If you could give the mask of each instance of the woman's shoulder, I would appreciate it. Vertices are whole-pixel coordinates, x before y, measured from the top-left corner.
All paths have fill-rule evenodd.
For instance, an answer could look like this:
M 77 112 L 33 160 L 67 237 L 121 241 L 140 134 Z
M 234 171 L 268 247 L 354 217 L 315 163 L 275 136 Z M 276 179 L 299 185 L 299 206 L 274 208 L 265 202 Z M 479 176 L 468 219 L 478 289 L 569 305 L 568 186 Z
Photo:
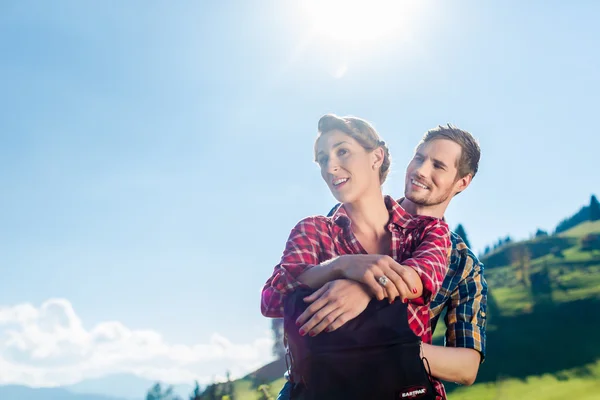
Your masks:
M 304 231 L 311 229 L 315 229 L 320 232 L 324 233 L 325 229 L 328 233 L 333 223 L 333 218 L 321 215 L 311 215 L 313 216 L 308 216 L 300 220 L 296 225 L 294 229 Z

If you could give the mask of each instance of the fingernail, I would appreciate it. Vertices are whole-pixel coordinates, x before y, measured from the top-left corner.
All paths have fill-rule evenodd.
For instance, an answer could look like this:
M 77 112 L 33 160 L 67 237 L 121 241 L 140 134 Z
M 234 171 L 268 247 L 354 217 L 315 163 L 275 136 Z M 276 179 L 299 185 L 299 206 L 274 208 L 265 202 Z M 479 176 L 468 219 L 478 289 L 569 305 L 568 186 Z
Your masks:
M 302 329 L 300 329 L 299 332 L 300 335 L 303 336 L 307 333 Z
M 334 329 L 331 327 L 327 327 L 326 330 L 326 332 L 330 332 Z
M 395 300 L 396 299 L 392 299 L 390 302 L 390 304 L 394 304 Z
M 301 326 L 301 322 L 297 320 L 296 323 L 297 326 Z
M 311 331 L 309 334 L 309 336 L 314 337 L 316 334 L 315 333 Z
M 417 289 L 415 288 L 413 288 L 412 291 L 415 295 L 417 293 Z
M 409 300 L 405 298 L 403 301 L 403 303 L 407 303 L 408 301 Z

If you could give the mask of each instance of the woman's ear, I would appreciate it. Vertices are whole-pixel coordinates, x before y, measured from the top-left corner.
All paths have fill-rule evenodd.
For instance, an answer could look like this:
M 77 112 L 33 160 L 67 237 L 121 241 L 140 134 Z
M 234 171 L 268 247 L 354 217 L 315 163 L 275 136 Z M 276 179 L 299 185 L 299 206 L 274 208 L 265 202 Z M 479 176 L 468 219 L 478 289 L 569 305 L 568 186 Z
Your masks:
M 384 150 L 382 147 L 377 147 L 377 148 L 373 150 L 371 154 L 372 162 L 372 169 L 376 169 L 380 168 L 383 163 L 385 155 Z

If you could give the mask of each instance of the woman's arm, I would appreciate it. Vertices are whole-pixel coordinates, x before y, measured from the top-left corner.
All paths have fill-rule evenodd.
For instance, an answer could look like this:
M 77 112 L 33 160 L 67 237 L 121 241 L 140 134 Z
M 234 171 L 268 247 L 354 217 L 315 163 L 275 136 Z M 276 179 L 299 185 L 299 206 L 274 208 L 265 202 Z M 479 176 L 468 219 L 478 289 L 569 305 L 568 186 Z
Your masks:
M 265 317 L 279 318 L 283 317 L 283 307 L 285 296 L 300 287 L 307 286 L 297 278 L 318 264 L 321 253 L 321 239 L 328 231 L 326 221 L 319 217 L 310 217 L 302 220 L 293 228 L 288 238 L 280 263 L 276 265 L 272 274 L 263 287 L 261 295 L 261 312 Z
M 328 282 L 339 279 L 343 276 L 343 271 L 345 263 L 348 259 L 348 256 L 339 256 L 332 259 L 325 261 L 306 270 L 300 275 L 298 276 L 297 280 L 306 285 L 314 289 L 318 289 Z
M 379 301 L 386 297 L 392 302 L 398 295 L 402 300 L 419 298 L 422 291 L 420 276 L 410 267 L 401 265 L 387 255 L 371 254 L 352 254 L 339 256 L 321 263 L 305 271 L 298 277 L 298 281 L 312 288 L 319 288 L 329 282 L 340 279 L 349 279 L 364 284 Z M 383 274 L 390 280 L 384 288 L 378 280 Z
M 413 300 L 413 303 L 420 305 L 425 305 L 429 303 L 433 295 L 439 290 L 447 272 L 448 268 L 451 245 L 449 229 L 447 224 L 440 219 L 433 219 L 427 225 L 425 229 L 420 243 L 409 258 L 400 264 L 413 268 L 417 273 L 421 279 L 423 287 L 422 294 L 418 298 Z

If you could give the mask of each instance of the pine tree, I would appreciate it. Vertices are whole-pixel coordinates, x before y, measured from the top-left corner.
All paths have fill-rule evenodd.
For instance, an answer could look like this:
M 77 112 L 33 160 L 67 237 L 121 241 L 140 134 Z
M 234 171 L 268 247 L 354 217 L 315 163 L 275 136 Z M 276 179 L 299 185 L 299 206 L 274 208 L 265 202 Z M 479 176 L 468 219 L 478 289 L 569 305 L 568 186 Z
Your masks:
M 600 220 L 600 204 L 597 199 L 595 195 L 592 195 L 591 198 L 590 202 L 589 211 L 590 221 L 595 221 Z
M 195 383 L 195 387 L 194 390 L 192 394 L 190 394 L 189 400 L 201 400 L 202 398 L 202 393 L 200 389 L 198 381 L 196 379 Z
M 535 234 L 535 238 L 544 237 L 548 236 L 548 235 L 547 231 L 543 230 L 539 228 L 538 228 Z
M 468 240 L 466 232 L 462 224 L 459 224 L 456 229 L 455 233 L 460 236 L 468 248 L 471 248 L 471 246 Z
M 174 390 L 172 386 L 167 387 L 164 391 L 160 383 L 157 382 L 151 389 L 149 389 L 146 395 L 146 400 L 182 400 L 174 394 Z

